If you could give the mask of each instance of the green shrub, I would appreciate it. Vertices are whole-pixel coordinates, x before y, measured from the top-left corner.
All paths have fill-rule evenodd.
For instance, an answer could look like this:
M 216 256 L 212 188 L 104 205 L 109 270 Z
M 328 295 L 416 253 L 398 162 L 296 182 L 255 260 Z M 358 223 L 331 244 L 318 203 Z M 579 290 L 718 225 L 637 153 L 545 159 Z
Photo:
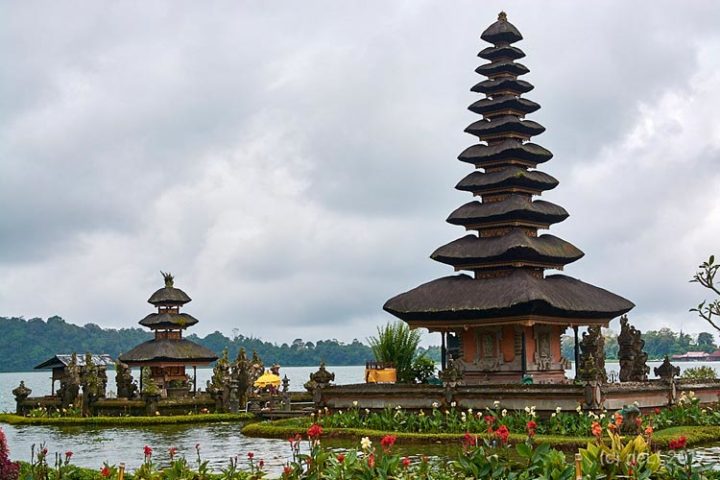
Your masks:
M 701 380 L 713 380 L 718 378 L 717 373 L 714 368 L 707 366 L 701 366 L 697 367 L 693 367 L 685 369 L 682 373 L 681 377 L 686 379 Z

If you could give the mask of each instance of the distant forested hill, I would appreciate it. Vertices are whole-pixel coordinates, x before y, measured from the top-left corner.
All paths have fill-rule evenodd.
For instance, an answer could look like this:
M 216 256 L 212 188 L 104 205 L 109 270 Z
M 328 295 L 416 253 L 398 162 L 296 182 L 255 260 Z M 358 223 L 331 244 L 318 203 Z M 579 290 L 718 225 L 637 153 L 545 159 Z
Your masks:
M 59 317 L 52 317 L 47 320 L 0 317 L 0 371 L 26 371 L 57 353 L 85 352 L 106 353 L 116 358 L 120 354 L 153 337 L 148 330 L 138 328 L 120 329 L 104 329 L 94 324 L 88 324 L 82 327 L 68 323 Z M 258 339 L 238 335 L 231 339 L 218 331 L 201 338 L 194 334 L 186 337 L 220 354 L 227 347 L 232 359 L 242 346 L 250 354 L 254 349 L 266 364 L 276 362 L 284 366 L 315 366 L 323 359 L 329 365 L 364 365 L 366 361 L 374 359 L 371 349 L 365 344 L 357 340 L 347 344 L 334 340 L 320 340 L 315 343 L 298 339 L 289 344 L 279 345 Z M 431 358 L 439 361 L 439 349 L 431 346 L 428 353 Z

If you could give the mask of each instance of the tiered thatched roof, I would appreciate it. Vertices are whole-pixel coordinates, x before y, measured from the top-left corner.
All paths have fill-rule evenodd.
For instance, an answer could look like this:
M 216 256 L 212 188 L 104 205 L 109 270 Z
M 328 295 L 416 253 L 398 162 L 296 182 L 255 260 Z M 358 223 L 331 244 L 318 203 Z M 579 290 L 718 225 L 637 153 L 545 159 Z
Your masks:
M 630 310 L 634 304 L 605 290 L 563 275 L 544 276 L 545 269 L 560 269 L 582 257 L 583 253 L 570 243 L 552 235 L 538 235 L 537 230 L 565 220 L 569 215 L 562 206 L 532 198 L 556 187 L 559 182 L 551 176 L 533 169 L 552 158 L 551 151 L 529 141 L 531 137 L 541 134 L 546 128 L 524 116 L 540 109 L 539 104 L 520 97 L 534 88 L 529 82 L 517 78 L 528 73 L 530 69 L 515 61 L 526 55 L 512 44 L 523 38 L 502 12 L 497 19 L 480 37 L 494 45 L 482 50 L 478 55 L 490 62 L 477 67 L 476 72 L 489 78 L 476 84 L 471 90 L 485 94 L 486 98 L 474 102 L 469 108 L 483 117 L 465 129 L 480 141 L 461 153 L 459 159 L 478 168 L 456 184 L 458 190 L 469 192 L 480 199 L 463 205 L 451 213 L 447 220 L 450 224 L 463 226 L 472 233 L 439 248 L 432 254 L 432 259 L 474 274 L 437 279 L 390 299 L 383 308 L 414 326 L 434 326 L 460 321 L 467 323 L 497 324 L 527 321 L 564 324 L 603 323 Z

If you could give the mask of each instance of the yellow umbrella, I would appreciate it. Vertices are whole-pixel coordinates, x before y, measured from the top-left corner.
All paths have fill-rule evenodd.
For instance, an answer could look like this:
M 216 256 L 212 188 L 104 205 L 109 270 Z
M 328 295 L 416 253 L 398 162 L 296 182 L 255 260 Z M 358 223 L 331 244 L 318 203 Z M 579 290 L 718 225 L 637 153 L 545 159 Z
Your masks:
M 260 376 L 254 383 L 254 387 L 264 388 L 264 387 L 272 385 L 276 387 L 279 387 L 281 383 L 281 378 L 277 375 L 274 374 L 269 371 L 267 371 Z

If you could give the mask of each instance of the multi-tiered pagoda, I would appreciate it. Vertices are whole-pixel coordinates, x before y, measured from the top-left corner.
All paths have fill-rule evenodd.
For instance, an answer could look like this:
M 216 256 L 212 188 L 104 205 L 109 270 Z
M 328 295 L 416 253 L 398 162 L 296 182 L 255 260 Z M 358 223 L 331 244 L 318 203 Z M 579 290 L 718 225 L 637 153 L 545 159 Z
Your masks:
M 182 337 L 183 330 L 198 323 L 197 319 L 186 313 L 181 313 L 180 308 L 192 300 L 183 290 L 174 287 L 174 277 L 170 274 L 163 273 L 165 286 L 152 294 L 148 301 L 158 309 L 157 313 L 151 313 L 138 323 L 153 330 L 154 338 L 141 344 L 119 357 L 120 361 L 130 366 L 145 367 L 150 368 L 150 375 L 164 396 L 171 390 L 188 391 L 191 383 L 195 391 L 197 387 L 196 366 L 205 366 L 218 359 L 217 355 L 208 349 Z M 193 379 L 185 373 L 188 366 L 193 367 Z
M 566 328 L 593 325 L 607 326 L 610 320 L 630 310 L 634 305 L 627 300 L 605 290 L 564 275 L 545 275 L 548 269 L 562 270 L 564 266 L 581 258 L 584 253 L 568 242 L 549 234 L 538 235 L 538 231 L 568 218 L 567 210 L 555 204 L 533 198 L 558 185 L 558 180 L 534 168 L 552 158 L 551 152 L 529 140 L 545 130 L 543 126 L 524 117 L 540 108 L 538 104 L 521 96 L 535 87 L 519 77 L 530 70 L 516 60 L 526 55 L 512 44 L 524 38 L 501 12 L 497 20 L 480 37 L 493 45 L 482 50 L 478 55 L 489 62 L 477 67 L 476 72 L 489 78 L 476 84 L 471 90 L 486 95 L 468 108 L 483 117 L 465 129 L 480 141 L 460 154 L 459 159 L 477 168 L 457 184 L 456 189 L 473 193 L 478 200 L 467 203 L 451 213 L 447 222 L 465 227 L 469 234 L 437 249 L 430 258 L 469 273 L 437 279 L 390 299 L 383 308 L 411 325 L 442 333 L 444 346 L 446 338 L 454 339 L 454 347 L 451 351 L 466 383 L 513 382 L 530 376 L 535 382 L 563 382 L 568 361 L 562 357 L 560 339 Z

